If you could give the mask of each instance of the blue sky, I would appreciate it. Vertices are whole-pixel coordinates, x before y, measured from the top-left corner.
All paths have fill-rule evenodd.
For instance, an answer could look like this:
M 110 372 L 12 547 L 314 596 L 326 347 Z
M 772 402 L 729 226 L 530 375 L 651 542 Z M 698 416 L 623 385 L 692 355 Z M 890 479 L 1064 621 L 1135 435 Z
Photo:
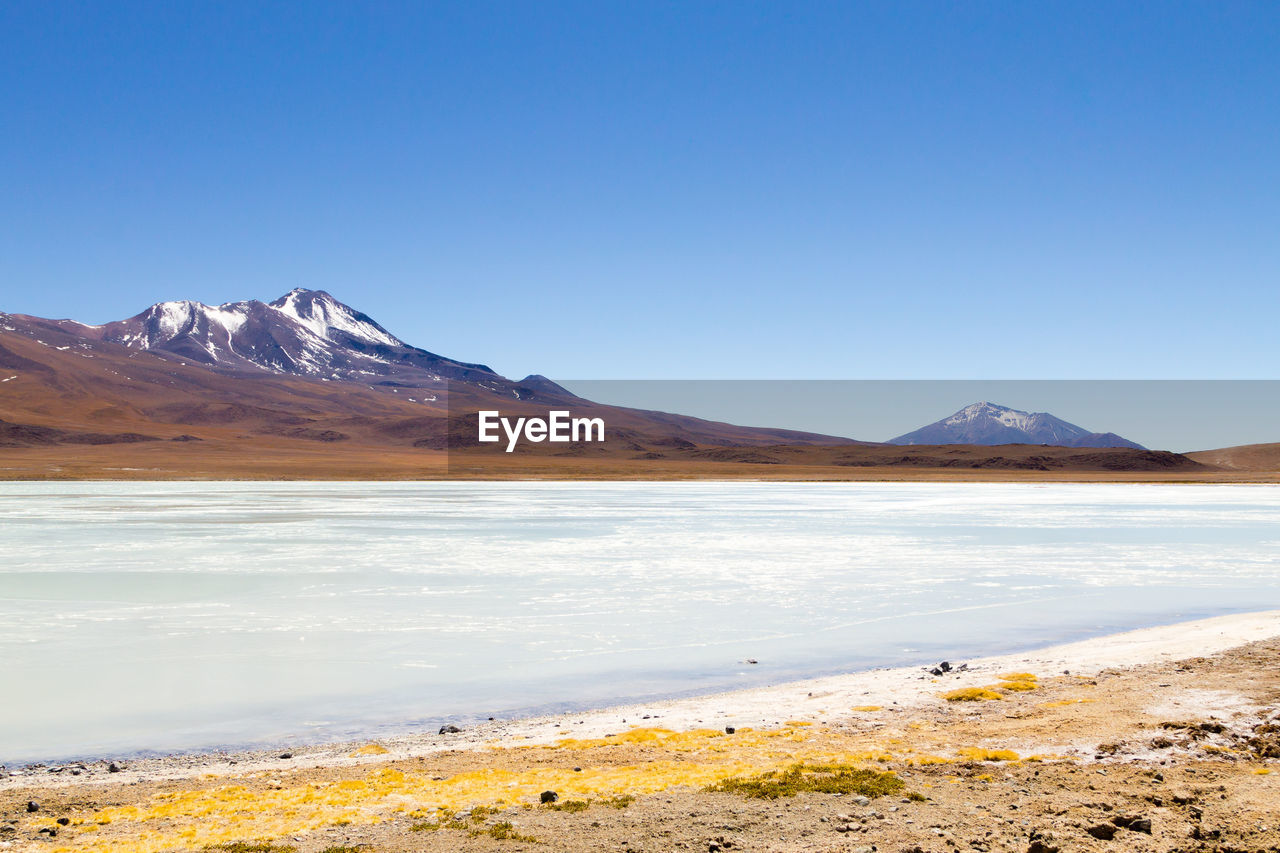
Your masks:
M 270 299 L 298 285 L 328 290 L 412 343 L 512 375 L 626 378 L 1276 378 L 1280 334 L 1280 5 L 1272 3 L 596 2 L 575 3 L 3 3 L 0 18 L 0 310 L 99 322 L 130 315 L 161 299 Z

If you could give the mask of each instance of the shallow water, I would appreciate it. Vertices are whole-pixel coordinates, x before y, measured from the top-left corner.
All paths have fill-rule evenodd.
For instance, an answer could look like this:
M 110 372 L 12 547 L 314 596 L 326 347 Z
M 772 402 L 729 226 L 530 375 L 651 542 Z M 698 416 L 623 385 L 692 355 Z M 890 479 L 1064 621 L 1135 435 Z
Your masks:
M 1248 486 L 906 484 L 290 483 L 4 483 L 0 485 L 0 763 L 381 735 L 458 720 L 745 686 L 837 671 L 989 654 L 1226 612 L 1280 608 L 1280 488 Z

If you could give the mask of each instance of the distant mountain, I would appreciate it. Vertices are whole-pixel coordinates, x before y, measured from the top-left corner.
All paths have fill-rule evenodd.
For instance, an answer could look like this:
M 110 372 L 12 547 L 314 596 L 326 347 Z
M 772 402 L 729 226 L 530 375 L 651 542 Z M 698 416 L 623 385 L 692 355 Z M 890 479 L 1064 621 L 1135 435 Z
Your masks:
M 1030 413 L 986 402 L 977 402 L 942 420 L 889 440 L 888 445 L 935 445 L 964 444 L 986 446 L 1009 444 L 1027 444 L 1072 447 L 1118 447 L 1145 449 L 1140 445 L 1113 433 L 1094 433 L 1047 413 Z

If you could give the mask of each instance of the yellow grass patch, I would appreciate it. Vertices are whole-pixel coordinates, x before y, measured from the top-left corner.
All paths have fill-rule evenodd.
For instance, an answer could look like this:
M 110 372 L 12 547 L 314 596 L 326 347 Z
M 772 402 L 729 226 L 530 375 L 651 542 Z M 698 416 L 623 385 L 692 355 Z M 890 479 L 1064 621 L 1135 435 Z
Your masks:
M 996 689 L 1012 692 L 1018 692 L 1029 691 L 1037 689 L 1040 685 L 1034 682 L 1018 682 L 1002 682 L 997 685 L 995 685 Z
M 1017 761 L 1021 758 L 1017 753 L 1011 750 L 996 750 L 977 747 L 970 747 L 957 750 L 958 754 L 964 758 L 971 761 Z
M 1079 704 L 1086 704 L 1095 702 L 1096 700 L 1088 698 L 1073 699 L 1041 703 L 1040 707 L 1045 708 L 1057 708 L 1066 707 Z
M 269 841 L 341 825 L 366 826 L 407 815 L 428 824 L 441 823 L 443 814 L 471 813 L 474 809 L 533 808 L 543 790 L 555 790 L 563 800 L 623 805 L 633 798 L 680 786 L 703 788 L 730 778 L 780 771 L 800 761 L 825 765 L 867 764 L 892 760 L 894 755 L 877 749 L 853 753 L 810 745 L 811 732 L 799 726 L 767 730 L 740 729 L 734 736 L 705 728 L 682 733 L 664 729 L 636 729 L 607 738 L 578 741 L 568 739 L 542 750 L 608 748 L 622 743 L 692 754 L 672 760 L 640 757 L 631 765 L 585 766 L 576 773 L 571 764 L 588 764 L 580 758 L 557 765 L 512 771 L 498 766 L 438 779 L 425 772 L 382 767 L 340 781 L 302 782 L 285 775 L 268 785 L 265 776 L 252 782 L 166 792 L 136 805 L 87 810 L 71 816 L 73 823 L 61 829 L 50 853 L 158 853 L 180 849 L 193 850 L 235 842 Z
M 496 769 L 467 772 L 439 781 L 427 775 L 383 768 L 360 778 L 328 783 L 301 784 L 256 791 L 242 785 L 161 794 L 142 806 L 111 807 L 77 817 L 59 834 L 70 842 L 57 850 L 111 853 L 158 853 L 165 850 L 197 848 L 240 840 L 279 838 L 342 824 L 367 825 L 381 822 L 400 814 L 427 818 L 421 803 L 458 812 L 486 803 L 536 801 L 541 791 L 551 789 L 570 799 L 609 798 L 651 793 L 678 785 L 707 786 L 734 775 L 759 772 L 756 762 L 737 761 L 709 764 L 692 762 L 654 761 L 639 766 L 586 769 L 576 773 L 569 769 L 543 768 L 519 772 Z M 112 826 L 110 837 L 87 831 L 87 825 Z M 780 767 L 791 761 L 789 756 L 769 763 Z
M 954 690 L 941 695 L 947 702 L 1000 700 L 1004 698 L 996 691 L 981 687 L 971 687 Z
M 927 754 L 924 754 L 911 757 L 909 763 L 914 765 L 921 766 L 945 764 L 953 763 L 953 759 L 947 758 L 942 756 Z
M 388 749 L 377 743 L 370 743 L 355 750 L 350 753 L 349 757 L 357 757 L 379 755 L 384 755 L 389 753 Z
M 989 685 L 995 689 L 1011 692 L 1018 692 L 1035 690 L 1040 686 L 1036 674 L 1021 672 L 1013 672 L 999 675 L 1000 683 L 996 685 Z
M 1030 673 L 1015 672 L 1002 674 L 998 683 L 977 687 L 962 688 L 942 694 L 943 698 L 950 702 L 967 701 L 979 701 L 998 700 L 1003 698 L 1000 692 L 1021 692 L 1035 690 L 1040 686 L 1036 676 Z
M 797 743 L 807 741 L 811 735 L 802 729 L 813 723 L 798 721 L 788 723 L 783 728 L 759 730 L 748 727 L 740 728 L 731 736 L 718 729 L 695 729 L 682 732 L 657 727 L 636 727 L 624 733 L 598 738 L 564 738 L 549 746 L 525 746 L 520 748 L 530 749 L 582 750 L 622 745 L 639 745 L 678 751 L 721 751 L 762 746 L 779 741 Z

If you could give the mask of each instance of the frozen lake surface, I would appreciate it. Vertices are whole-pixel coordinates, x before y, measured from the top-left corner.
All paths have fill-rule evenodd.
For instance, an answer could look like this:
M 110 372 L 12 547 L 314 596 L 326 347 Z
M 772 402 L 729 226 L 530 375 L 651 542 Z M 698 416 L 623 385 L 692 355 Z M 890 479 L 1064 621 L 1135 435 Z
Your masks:
M 739 687 L 833 672 L 997 653 L 1214 614 L 1280 607 L 1280 488 L 1260 486 L 689 483 L 0 483 L 0 763 L 384 735 L 456 721 Z

